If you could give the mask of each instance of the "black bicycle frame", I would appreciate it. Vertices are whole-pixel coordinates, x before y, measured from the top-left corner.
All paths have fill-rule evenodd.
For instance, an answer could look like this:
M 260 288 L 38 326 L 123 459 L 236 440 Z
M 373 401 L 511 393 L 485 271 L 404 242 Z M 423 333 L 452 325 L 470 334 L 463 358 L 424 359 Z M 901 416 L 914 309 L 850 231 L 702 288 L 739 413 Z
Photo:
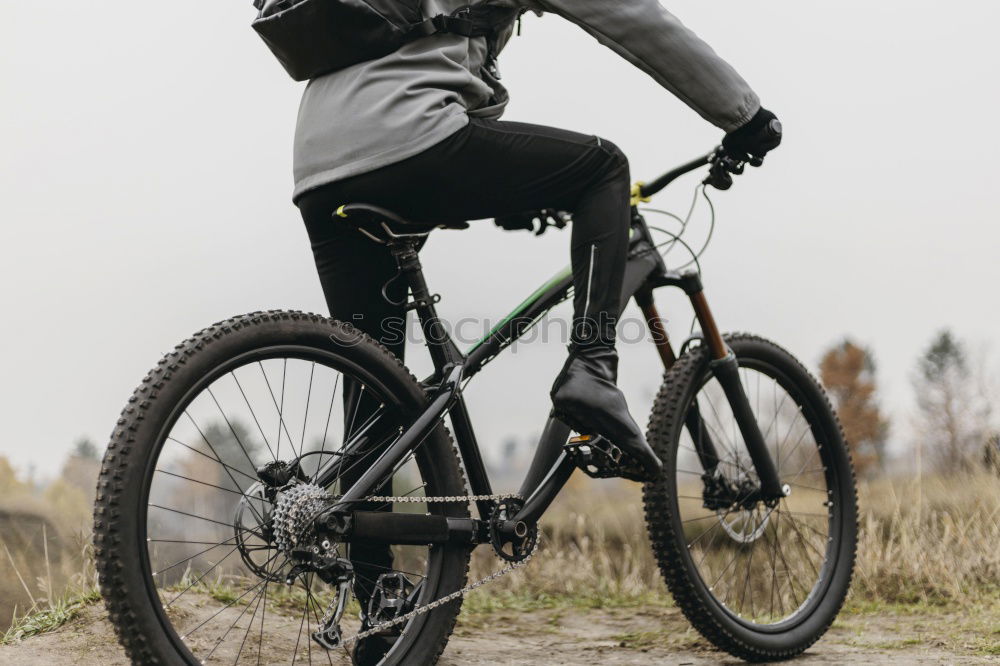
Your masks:
M 467 352 L 461 353 L 438 317 L 435 305 L 438 299 L 429 292 L 416 251 L 428 232 L 399 234 L 383 221 L 380 234 L 366 233 L 388 245 L 409 288 L 411 301 L 406 307 L 416 311 L 436 372 L 422 382 L 430 394 L 428 407 L 345 492 L 327 516 L 351 511 L 351 505 L 367 496 L 449 415 L 473 495 L 492 495 L 492 489 L 462 393 L 463 385 L 530 329 L 548 311 L 571 296 L 572 274 L 567 267 L 525 300 Z M 701 339 L 712 353 L 711 369 L 728 398 L 761 483 L 758 499 L 771 503 L 784 495 L 778 475 L 740 381 L 737 362 L 723 340 L 707 302 L 699 274 L 691 272 L 683 274 L 667 270 L 641 214 L 633 207 L 631 238 L 621 303 L 633 298 L 641 308 L 665 369 L 670 369 L 676 358 L 651 294 L 659 287 L 680 287 L 689 298 L 702 330 Z M 534 524 L 549 506 L 576 468 L 564 450 L 571 429 L 550 415 L 542 433 L 533 460 L 518 493 L 526 499 L 522 509 L 507 525 Z M 389 514 L 366 516 L 368 537 L 378 536 L 378 520 L 387 520 L 383 537 L 390 543 L 430 543 L 458 538 L 478 543 L 483 539 L 474 522 L 434 516 L 414 517 L 409 530 Z M 717 450 L 694 404 L 684 421 L 695 443 L 698 456 L 706 475 L 713 475 L 719 463 Z M 363 449 L 365 441 L 375 439 L 361 432 L 344 446 L 345 455 L 331 463 L 318 476 L 321 484 L 336 478 L 352 447 Z M 364 205 L 345 206 L 346 212 L 374 212 L 376 216 L 403 226 L 407 223 L 382 210 Z M 673 171 L 655 183 L 658 190 L 680 175 L 707 163 L 704 158 Z M 489 518 L 495 506 L 489 499 L 479 499 L 476 504 L 481 519 Z

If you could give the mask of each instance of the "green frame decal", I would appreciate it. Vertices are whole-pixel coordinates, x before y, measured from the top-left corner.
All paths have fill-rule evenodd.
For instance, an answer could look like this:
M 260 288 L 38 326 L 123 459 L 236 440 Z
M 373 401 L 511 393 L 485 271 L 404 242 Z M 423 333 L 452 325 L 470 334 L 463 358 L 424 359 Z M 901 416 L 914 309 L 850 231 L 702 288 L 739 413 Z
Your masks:
M 466 356 L 478 348 L 499 331 L 504 326 L 513 319 L 518 316 L 533 304 L 555 285 L 571 275 L 571 267 L 567 266 L 560 271 L 540 287 L 536 290 L 492 328 L 488 333 L 465 352 Z

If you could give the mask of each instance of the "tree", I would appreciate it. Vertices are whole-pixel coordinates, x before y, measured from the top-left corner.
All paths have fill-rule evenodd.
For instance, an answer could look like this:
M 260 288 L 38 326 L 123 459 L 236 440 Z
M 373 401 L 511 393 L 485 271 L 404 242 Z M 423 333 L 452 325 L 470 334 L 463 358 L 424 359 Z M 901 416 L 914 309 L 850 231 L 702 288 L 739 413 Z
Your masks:
M 99 450 L 92 440 L 87 437 L 80 437 L 74 445 L 72 456 L 85 460 L 100 461 L 100 456 Z
M 30 488 L 29 485 L 20 480 L 16 471 L 11 465 L 6 457 L 0 455 L 0 491 L 6 499 L 16 494 L 29 492 Z
M 89 438 L 81 437 L 76 442 L 73 448 L 63 464 L 60 481 L 83 492 L 85 496 L 92 496 L 97 483 L 100 467 L 100 458 L 98 448 Z
M 927 451 L 929 460 L 941 473 L 950 474 L 971 471 L 976 465 L 987 439 L 990 406 L 979 386 L 970 365 L 964 345 L 947 329 L 937 335 L 919 360 L 913 382 L 917 400 L 920 438 L 918 451 Z
M 870 476 L 884 466 L 884 451 L 889 429 L 889 422 L 883 415 L 877 400 L 876 365 L 871 351 L 846 339 L 832 347 L 824 354 L 820 364 L 821 381 L 830 394 L 844 430 L 856 469 L 859 474 Z

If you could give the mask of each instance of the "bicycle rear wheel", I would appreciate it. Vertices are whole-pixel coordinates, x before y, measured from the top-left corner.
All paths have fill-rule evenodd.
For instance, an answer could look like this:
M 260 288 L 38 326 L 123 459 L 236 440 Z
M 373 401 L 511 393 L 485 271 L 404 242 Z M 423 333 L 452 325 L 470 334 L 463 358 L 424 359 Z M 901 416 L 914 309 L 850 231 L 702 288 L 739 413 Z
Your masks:
M 802 653 L 825 633 L 841 608 L 851 582 L 856 550 L 857 506 L 853 473 L 842 432 L 823 390 L 794 357 L 774 343 L 748 334 L 725 337 L 738 362 L 741 381 L 782 480 L 792 491 L 772 507 L 760 502 L 741 502 L 759 482 L 729 403 L 709 366 L 712 356 L 703 345 L 688 351 L 666 374 L 650 418 L 648 439 L 665 465 L 662 479 L 644 486 L 644 503 L 649 534 L 662 574 L 677 602 L 691 623 L 716 646 L 750 662 L 786 659 Z M 704 469 L 703 440 L 712 440 L 720 462 L 714 469 Z
M 288 536 L 302 530 L 280 531 L 280 524 L 311 525 L 311 497 L 339 496 L 426 405 L 426 394 L 397 358 L 349 325 L 308 314 L 270 311 L 233 318 L 201 331 L 171 352 L 149 373 L 128 403 L 112 435 L 100 477 L 95 514 L 95 546 L 102 593 L 121 643 L 136 664 L 264 663 L 351 664 L 349 649 L 327 650 L 311 636 L 338 598 L 339 587 L 324 581 L 320 570 L 292 569 L 302 558 L 293 556 Z M 353 542 L 328 546 L 353 565 L 355 594 L 359 607 L 344 616 L 344 637 L 360 630 L 357 612 L 400 613 L 463 588 L 471 550 L 463 545 L 403 546 Z M 462 496 L 467 493 L 457 453 L 445 428 L 440 425 L 379 487 L 379 495 Z M 460 598 L 412 619 L 384 640 L 383 650 L 365 664 L 435 663 L 445 646 L 460 609 Z M 417 502 L 373 505 L 362 509 L 468 517 L 467 505 Z M 265 483 L 267 465 L 301 470 L 281 483 Z M 350 448 L 361 433 L 379 433 L 362 448 Z M 319 474 L 332 461 L 341 463 L 335 475 Z

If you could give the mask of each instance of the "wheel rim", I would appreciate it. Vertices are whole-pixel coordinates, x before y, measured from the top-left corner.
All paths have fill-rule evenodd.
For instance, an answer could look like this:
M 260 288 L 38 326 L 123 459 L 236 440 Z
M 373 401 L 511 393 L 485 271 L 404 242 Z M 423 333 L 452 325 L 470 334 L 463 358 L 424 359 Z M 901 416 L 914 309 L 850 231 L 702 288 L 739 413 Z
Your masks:
M 324 461 L 334 459 L 344 442 L 344 433 L 361 430 L 360 413 L 398 428 L 397 403 L 369 374 L 338 357 L 319 350 L 290 347 L 274 347 L 241 356 L 213 369 L 192 387 L 161 430 L 144 483 L 143 495 L 146 508 L 141 517 L 142 564 L 151 600 L 166 631 L 189 661 L 208 663 L 352 663 L 346 649 L 329 653 L 310 639 L 335 595 L 333 589 L 312 572 L 299 576 L 290 588 L 282 582 L 292 566 L 264 528 L 275 503 L 265 498 L 255 469 L 266 461 L 300 459 L 310 481 Z M 358 579 L 369 591 L 377 587 L 379 572 L 402 574 L 413 584 L 410 602 L 425 603 L 437 586 L 443 563 L 443 547 L 392 546 L 391 566 L 341 544 L 342 554 L 354 563 Z M 434 469 L 423 445 L 400 466 L 384 489 L 386 494 L 420 496 L 436 492 Z M 425 618 L 417 618 L 406 625 L 391 652 L 404 653 L 412 644 Z M 349 417 L 343 398 L 347 385 L 364 397 Z M 435 506 L 417 502 L 393 505 L 391 511 L 436 512 Z M 341 624 L 347 637 L 361 628 L 354 611 Z M 351 464 L 365 468 L 378 455 L 375 446 Z M 349 473 L 326 487 L 335 495 L 347 485 Z M 364 510 L 387 509 L 365 505 Z
M 833 499 L 837 485 L 831 460 L 832 448 L 823 445 L 830 435 L 824 431 L 814 409 L 789 378 L 773 366 L 761 360 L 740 358 L 739 375 L 783 484 L 788 484 L 791 494 L 772 507 L 759 502 L 754 505 L 705 509 L 705 469 L 696 453 L 695 436 L 687 427 L 682 430 L 674 461 L 676 519 L 691 568 L 714 603 L 734 620 L 757 631 L 782 632 L 808 617 L 822 599 L 836 562 L 836 543 L 832 537 L 839 532 L 840 513 Z M 758 481 L 738 426 L 719 383 L 706 370 L 695 396 L 705 429 L 716 446 L 720 461 L 717 474 L 735 486 L 745 483 L 752 485 Z

